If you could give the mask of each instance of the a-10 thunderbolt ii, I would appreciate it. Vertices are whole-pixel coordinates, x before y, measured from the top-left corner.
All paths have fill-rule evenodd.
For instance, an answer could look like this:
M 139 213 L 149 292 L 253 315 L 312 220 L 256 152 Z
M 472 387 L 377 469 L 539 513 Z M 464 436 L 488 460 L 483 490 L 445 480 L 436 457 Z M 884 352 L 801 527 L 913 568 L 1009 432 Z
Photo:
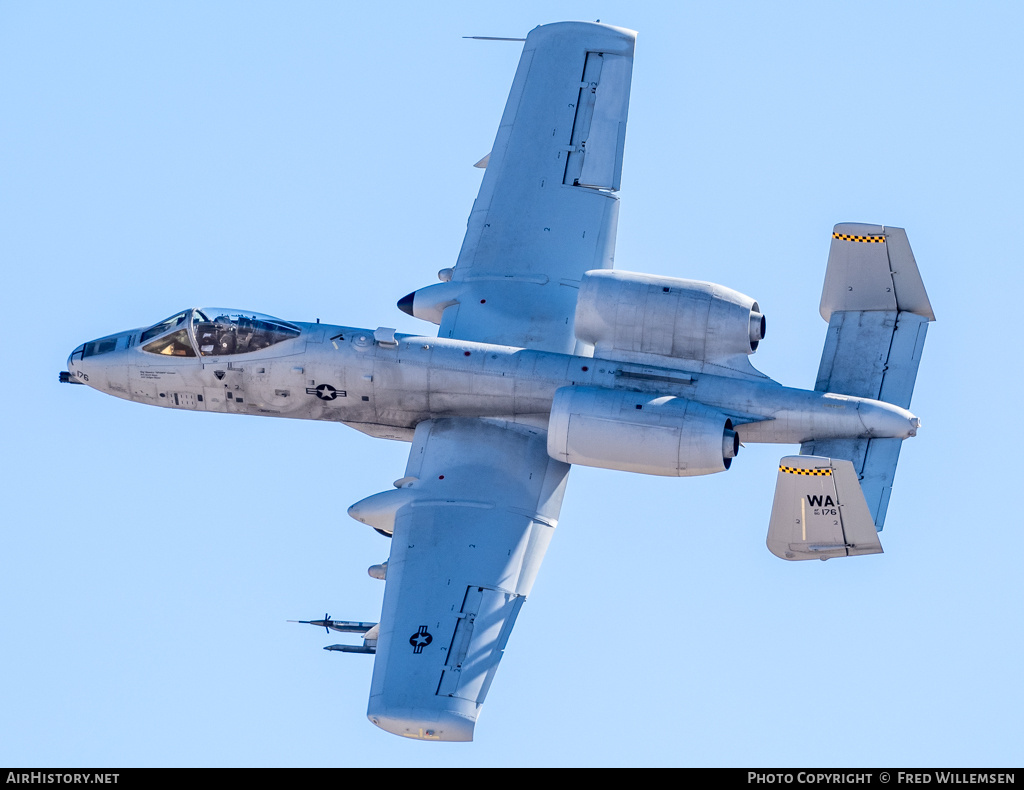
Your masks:
M 379 624 L 323 619 L 312 624 L 363 635 L 363 645 L 332 645 L 329 649 L 376 653 L 367 717 L 379 727 L 399 735 L 429 740 L 471 741 L 478 713 L 556 526 L 571 464 L 667 476 L 701 475 L 727 471 L 742 442 L 800 444 L 800 455 L 782 458 L 767 538 L 770 552 L 788 560 L 880 553 L 879 539 L 902 439 L 914 435 L 920 422 L 908 409 L 928 323 L 934 317 L 904 230 L 876 225 L 840 224 L 833 233 L 820 309 L 829 326 L 815 390 L 787 389 L 753 368 L 748 359 L 765 335 L 765 320 L 756 300 L 718 284 L 612 270 L 618 198 L 635 38 L 633 31 L 594 23 L 566 22 L 537 27 L 528 37 L 485 171 L 456 265 L 397 304 L 405 312 L 438 325 L 437 337 L 396 334 L 394 330 L 289 322 L 245 310 L 186 308 L 159 323 L 85 343 L 74 350 L 61 377 L 125 399 L 178 409 L 341 422 L 374 436 L 411 442 L 407 468 L 391 489 L 364 499 L 348 509 L 354 518 L 393 538 L 388 561 L 369 570 L 386 584 Z

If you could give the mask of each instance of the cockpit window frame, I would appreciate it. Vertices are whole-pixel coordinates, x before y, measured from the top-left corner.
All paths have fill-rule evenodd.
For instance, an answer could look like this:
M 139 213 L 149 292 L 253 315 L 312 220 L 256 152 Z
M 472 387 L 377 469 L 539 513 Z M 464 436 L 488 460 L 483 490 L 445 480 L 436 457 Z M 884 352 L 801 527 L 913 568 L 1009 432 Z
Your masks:
M 158 355 L 185 358 L 197 358 L 193 339 L 187 327 L 180 328 L 174 327 L 170 333 L 156 338 L 141 348 L 144 352 Z
M 262 313 L 223 308 L 200 308 L 196 307 L 177 313 L 143 331 L 138 342 L 143 352 L 162 356 L 214 358 L 255 353 L 301 336 L 303 329 L 291 323 Z M 169 340 L 169 335 L 175 335 L 175 344 L 160 343 Z M 187 353 L 177 353 L 184 350 L 186 338 L 190 346 Z M 170 353 L 164 350 L 173 346 L 176 350 Z M 204 332 L 204 338 L 198 336 L 199 330 Z
M 193 309 L 190 324 L 190 331 L 196 348 L 202 358 L 237 356 L 254 353 L 300 337 L 303 331 L 300 327 L 278 318 L 253 311 L 243 311 L 225 308 L 207 308 Z
M 141 333 L 139 341 L 140 345 L 148 341 L 158 337 L 166 332 L 176 328 L 182 323 L 188 321 L 193 311 L 191 308 L 175 314 L 164 320 L 153 325 Z

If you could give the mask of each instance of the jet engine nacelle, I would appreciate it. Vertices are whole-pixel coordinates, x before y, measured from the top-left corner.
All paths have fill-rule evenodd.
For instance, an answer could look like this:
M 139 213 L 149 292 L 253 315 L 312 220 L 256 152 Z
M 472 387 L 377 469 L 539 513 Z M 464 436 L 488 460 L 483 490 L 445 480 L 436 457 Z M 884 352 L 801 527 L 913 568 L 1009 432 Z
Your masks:
M 708 406 L 682 398 L 588 387 L 563 387 L 556 391 L 551 411 L 547 443 L 548 454 L 554 459 L 573 464 L 663 476 L 694 476 L 726 471 L 738 451 L 739 441 L 730 419 Z
M 756 301 L 734 290 L 712 283 L 613 270 L 593 270 L 582 277 L 575 318 L 576 339 L 595 346 L 597 356 L 603 351 L 649 354 L 697 361 L 752 354 L 765 334 L 765 320 Z

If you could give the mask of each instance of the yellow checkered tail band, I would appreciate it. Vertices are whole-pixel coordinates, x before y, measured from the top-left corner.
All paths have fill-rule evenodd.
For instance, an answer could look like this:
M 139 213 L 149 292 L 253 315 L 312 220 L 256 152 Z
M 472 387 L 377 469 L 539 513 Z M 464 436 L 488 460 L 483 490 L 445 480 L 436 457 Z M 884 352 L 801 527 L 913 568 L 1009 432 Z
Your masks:
M 831 476 L 832 472 L 831 469 L 808 469 L 780 466 L 778 471 L 793 474 L 815 476 Z
M 844 234 L 832 233 L 832 239 L 865 243 L 885 243 L 885 236 L 861 236 Z

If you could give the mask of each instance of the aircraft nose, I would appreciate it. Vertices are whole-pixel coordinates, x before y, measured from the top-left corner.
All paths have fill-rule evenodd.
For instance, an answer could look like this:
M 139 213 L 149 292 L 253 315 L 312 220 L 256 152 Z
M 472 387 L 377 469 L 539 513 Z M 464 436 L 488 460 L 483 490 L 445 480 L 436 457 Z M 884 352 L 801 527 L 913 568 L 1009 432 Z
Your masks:
M 80 344 L 70 355 L 67 361 L 67 376 L 63 372 L 60 377 L 61 381 L 84 384 L 99 390 L 124 397 L 127 392 L 127 381 L 128 369 L 125 358 L 126 338 L 129 333 L 123 333 Z
M 69 355 L 66 366 L 69 371 L 73 368 L 76 360 L 81 358 L 82 351 L 84 350 L 84 344 L 81 344 Z
M 68 357 L 65 370 L 60 372 L 59 379 L 61 383 L 84 383 L 81 379 L 84 374 L 77 368 L 82 358 L 82 353 L 86 344 L 81 344 Z

